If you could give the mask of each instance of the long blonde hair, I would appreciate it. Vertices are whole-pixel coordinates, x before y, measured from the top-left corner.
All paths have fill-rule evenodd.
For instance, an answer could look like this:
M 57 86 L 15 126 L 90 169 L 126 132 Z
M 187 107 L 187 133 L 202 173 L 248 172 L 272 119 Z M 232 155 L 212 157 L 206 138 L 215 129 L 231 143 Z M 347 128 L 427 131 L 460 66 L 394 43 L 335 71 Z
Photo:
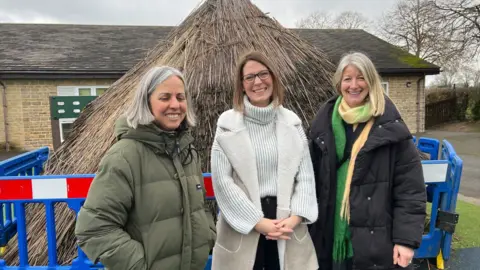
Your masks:
M 369 88 L 368 99 L 370 103 L 372 110 L 372 115 L 375 117 L 383 115 L 385 108 L 385 101 L 384 90 L 381 84 L 381 80 L 379 75 L 373 63 L 365 54 L 358 52 L 352 52 L 347 54 L 342 57 L 339 63 L 336 71 L 333 77 L 333 82 L 334 86 L 341 96 L 341 84 L 343 72 L 346 67 L 350 65 L 355 67 L 361 72 L 364 77 Z

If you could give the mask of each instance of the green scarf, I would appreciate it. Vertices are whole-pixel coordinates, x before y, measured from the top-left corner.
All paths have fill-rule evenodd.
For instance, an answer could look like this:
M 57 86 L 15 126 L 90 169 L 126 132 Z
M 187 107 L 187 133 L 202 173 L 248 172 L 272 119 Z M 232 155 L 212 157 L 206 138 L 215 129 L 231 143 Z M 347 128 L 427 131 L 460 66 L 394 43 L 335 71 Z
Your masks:
M 348 171 L 350 163 L 350 157 L 337 169 L 337 188 L 335 204 L 334 229 L 333 258 L 334 262 L 340 263 L 346 259 L 353 257 L 353 249 L 351 241 L 351 237 L 349 227 L 349 205 L 346 209 L 344 205 L 348 200 L 350 188 L 347 188 L 347 182 L 349 186 L 351 182 L 347 180 Z M 372 118 L 370 106 L 368 102 L 365 105 L 351 109 L 342 100 L 341 95 L 336 101 L 332 115 L 332 125 L 336 149 L 336 156 L 339 161 L 343 159 L 346 142 L 346 138 L 345 129 L 342 120 L 345 120 L 347 123 L 356 125 L 360 122 L 365 122 Z M 369 129 L 364 131 L 369 133 Z M 372 125 L 369 122 L 369 127 Z M 344 195 L 346 191 L 348 194 Z M 342 214 L 342 207 L 344 211 Z

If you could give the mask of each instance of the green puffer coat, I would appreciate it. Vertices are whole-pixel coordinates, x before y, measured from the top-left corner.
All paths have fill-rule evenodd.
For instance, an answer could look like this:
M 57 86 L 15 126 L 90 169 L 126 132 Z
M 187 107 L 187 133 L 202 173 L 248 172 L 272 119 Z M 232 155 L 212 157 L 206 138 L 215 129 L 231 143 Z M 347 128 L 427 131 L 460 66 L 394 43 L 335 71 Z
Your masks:
M 205 195 L 200 162 L 195 152 L 191 157 L 193 161 L 185 165 L 184 158 L 193 139 L 187 131 L 176 133 L 165 132 L 154 125 L 140 126 L 136 129 L 129 128 L 125 119 L 121 118 L 117 121 L 115 129 L 118 141 L 112 146 L 101 161 L 98 172 L 91 186 L 85 203 L 78 215 L 75 231 L 78 243 L 91 261 L 99 261 L 112 270 L 160 269 L 173 270 L 199 270 L 204 269 L 216 235 L 212 216 L 205 204 Z

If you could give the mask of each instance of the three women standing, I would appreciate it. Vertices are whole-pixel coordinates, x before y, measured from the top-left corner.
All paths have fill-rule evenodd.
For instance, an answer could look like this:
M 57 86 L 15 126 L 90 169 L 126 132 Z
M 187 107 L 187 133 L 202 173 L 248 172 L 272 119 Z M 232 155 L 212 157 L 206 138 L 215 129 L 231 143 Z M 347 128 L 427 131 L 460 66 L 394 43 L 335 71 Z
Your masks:
M 346 269 L 390 269 L 409 266 L 414 251 L 420 244 L 423 231 L 426 198 L 421 164 L 409 131 L 391 100 L 384 96 L 379 77 L 372 62 L 363 54 L 355 53 L 343 57 L 333 79 L 339 94 L 322 105 L 312 125 L 310 150 L 299 117 L 282 106 L 284 93 L 278 74 L 265 56 L 255 51 L 241 58 L 237 67 L 233 109 L 225 112 L 219 117 L 211 155 L 213 183 L 220 212 L 217 225 L 218 235 L 213 251 L 212 269 L 315 270 Z M 196 123 L 182 74 L 169 67 L 152 68 L 145 76 L 129 110 L 116 124 L 117 141 L 103 158 L 85 203 L 79 214 L 75 232 L 80 246 L 92 261 L 101 261 L 108 269 L 203 269 L 215 238 L 215 231 L 210 214 L 205 212 L 204 190 L 199 160 L 192 145 L 193 140 L 187 129 Z M 309 232 L 306 224 L 312 224 Z

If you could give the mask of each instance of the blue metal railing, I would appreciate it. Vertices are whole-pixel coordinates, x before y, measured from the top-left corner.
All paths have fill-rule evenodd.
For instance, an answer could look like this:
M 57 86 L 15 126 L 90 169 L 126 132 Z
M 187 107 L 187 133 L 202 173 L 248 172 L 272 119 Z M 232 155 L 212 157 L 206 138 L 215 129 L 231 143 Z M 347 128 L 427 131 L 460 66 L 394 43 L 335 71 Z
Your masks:
M 12 216 L 11 205 L 14 204 L 15 214 L 20 219 L 16 220 L 12 217 L 13 221 L 18 223 L 18 227 L 11 227 L 10 231 L 4 230 L 2 236 L 7 242 L 18 230 L 19 257 L 24 266 L 6 266 L 4 262 L 0 260 L 0 269 L 85 269 L 92 269 L 101 267 L 101 265 L 94 266 L 80 249 L 78 249 L 78 256 L 73 262 L 71 266 L 58 266 L 56 258 L 56 247 L 55 220 L 53 206 L 54 202 L 66 202 L 77 214 L 85 199 L 42 200 L 6 201 L 0 201 L 5 215 Z M 459 189 L 463 164 L 450 143 L 445 139 L 441 145 L 437 139 L 423 138 L 413 138 L 417 146 L 421 151 L 430 154 L 431 161 L 422 161 L 423 164 L 448 164 L 448 171 L 445 182 L 427 184 L 428 201 L 432 203 L 431 221 L 428 233 L 423 236 L 420 248 L 415 251 L 415 258 L 435 258 L 441 250 L 445 261 L 450 257 L 450 251 L 452 235 L 437 228 L 435 222 L 437 218 L 438 209 L 451 212 L 455 212 L 457 196 Z M 27 266 L 28 260 L 28 253 L 26 241 L 25 218 L 25 203 L 39 202 L 45 204 L 46 208 L 49 266 Z M 42 165 L 33 162 L 33 158 L 25 158 L 36 150 L 9 160 L 9 172 L 41 172 Z M 37 152 L 37 159 L 43 163 L 48 155 L 48 148 L 46 154 Z M 92 177 L 95 175 L 69 175 L 69 178 Z M 57 178 L 62 176 L 33 176 L 32 178 Z M 28 162 L 28 166 L 16 160 L 18 157 Z M 211 257 L 206 268 L 210 270 Z M 36 151 L 45 151 L 45 147 Z M 6 162 L 0 162 L 0 167 Z M 10 164 L 16 164 L 17 168 Z
M 448 164 L 445 182 L 431 183 L 427 184 L 427 198 L 431 205 L 431 209 L 429 229 L 427 234 L 423 236 L 420 248 L 415 251 L 415 258 L 435 258 L 442 250 L 442 258 L 447 261 L 450 257 L 452 234 L 442 230 L 436 226 L 437 219 L 439 210 L 446 212 L 454 213 L 456 208 L 456 203 L 460 185 L 463 162 L 453 149 L 452 145 L 445 139 L 439 150 L 440 143 L 437 139 L 419 138 L 417 147 L 422 151 L 429 154 L 432 160 L 428 161 L 422 161 L 423 164 Z M 440 160 L 437 159 L 440 151 Z
M 42 147 L 42 148 L 22 154 L 0 162 L 0 176 L 38 175 L 40 175 L 43 171 L 43 166 L 49 155 L 49 147 Z M 0 203 L 0 209 L 2 216 L 0 219 L 0 252 L 2 254 L 8 242 L 17 232 L 17 221 L 14 214 L 16 212 L 12 210 L 13 205 L 10 203 Z
M 71 266 L 62 266 L 58 265 L 56 245 L 56 231 L 54 207 L 55 203 L 63 202 L 67 204 L 70 209 L 74 210 L 77 216 L 81 206 L 84 202 L 85 198 L 80 199 L 48 199 L 26 200 L 3 200 L 2 203 L 10 203 L 14 205 L 17 227 L 18 254 L 19 258 L 19 266 L 7 266 L 5 260 L 0 260 L 0 269 L 25 270 L 34 269 L 38 270 L 43 269 L 75 269 L 79 270 L 96 269 L 103 269 L 102 265 L 95 265 L 87 259 L 84 253 L 78 248 L 78 257 L 73 261 Z M 48 254 L 48 266 L 29 266 L 28 261 L 27 235 L 25 213 L 25 205 L 29 203 L 40 203 L 45 206 L 46 216 L 47 248 Z M 25 181 L 25 179 L 37 179 L 60 178 L 77 178 L 94 177 L 94 175 L 86 175 L 52 176 L 28 176 L 28 178 L 24 176 L 12 177 L 0 177 L 0 180 Z
M 448 185 L 448 192 L 444 196 L 442 202 L 441 208 L 449 212 L 455 212 L 458 195 L 460 187 L 461 178 L 463 169 L 463 162 L 461 158 L 457 155 L 453 147 L 448 141 L 444 140 L 442 147 L 442 157 L 451 161 L 450 167 L 449 167 L 447 179 L 451 181 L 447 181 Z M 445 260 L 449 260 L 451 251 L 450 247 L 452 240 L 452 234 L 446 231 L 443 241 L 442 253 Z
M 54 270 L 68 270 L 78 270 L 101 269 L 105 267 L 100 263 L 94 264 L 90 261 L 82 250 L 77 245 L 77 258 L 73 260 L 71 265 L 67 266 L 58 265 L 56 243 L 57 235 L 55 230 L 56 226 L 55 220 L 54 205 L 61 202 L 66 203 L 70 209 L 74 211 L 77 216 L 86 198 L 77 198 L 73 199 L 43 199 L 21 200 L 1 200 L 2 203 L 14 204 L 16 218 L 16 227 L 18 250 L 19 262 L 19 266 L 7 266 L 5 260 L 0 259 L 0 269 L 21 270 L 39 270 L 43 269 Z M 25 205 L 29 203 L 40 203 L 45 206 L 46 220 L 47 244 L 48 262 L 48 266 L 31 266 L 28 264 L 29 258 L 27 244 L 27 234 L 25 214 Z M 81 178 L 94 178 L 96 174 L 90 174 L 80 175 L 54 175 L 34 176 L 0 177 L 0 181 L 20 181 L 42 179 L 51 179 L 66 178 L 70 179 Z M 211 255 L 206 266 L 206 270 L 211 268 Z M 203 177 L 211 177 L 211 173 L 204 173 Z M 207 200 L 214 200 L 215 197 L 207 196 Z
M 49 147 L 42 147 L 42 148 L 22 154 L 0 162 L 0 176 L 7 176 L 30 175 L 39 175 L 43 170 L 43 166 L 44 162 L 48 159 L 49 151 Z

